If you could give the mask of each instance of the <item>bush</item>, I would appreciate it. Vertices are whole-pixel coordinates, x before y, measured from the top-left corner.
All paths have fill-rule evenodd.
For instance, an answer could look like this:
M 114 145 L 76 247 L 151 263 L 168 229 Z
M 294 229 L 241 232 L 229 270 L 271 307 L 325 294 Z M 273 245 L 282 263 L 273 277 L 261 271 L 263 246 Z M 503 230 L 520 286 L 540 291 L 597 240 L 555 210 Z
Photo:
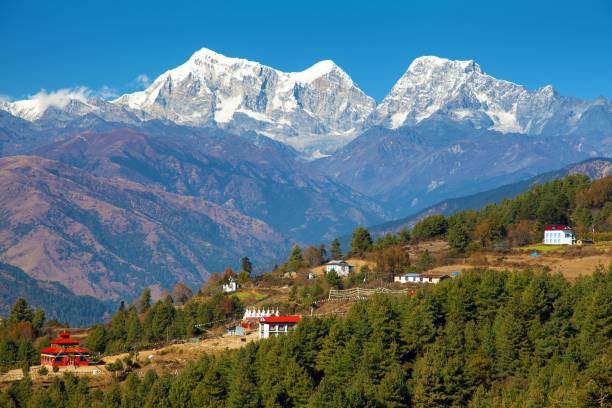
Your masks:
M 53 366 L 52 370 L 55 374 L 56 373 L 59 371 L 59 367 L 57 366 Z
M 326 280 L 331 287 L 338 289 L 342 289 L 342 280 L 334 270 L 327 272 L 325 276 Z
M 48 374 L 48 370 L 46 366 L 42 366 L 38 371 L 39 375 L 44 376 L 46 376 Z
M 106 364 L 106 367 L 108 371 L 113 372 L 118 371 L 123 369 L 123 362 L 120 360 L 114 361 L 116 362 Z

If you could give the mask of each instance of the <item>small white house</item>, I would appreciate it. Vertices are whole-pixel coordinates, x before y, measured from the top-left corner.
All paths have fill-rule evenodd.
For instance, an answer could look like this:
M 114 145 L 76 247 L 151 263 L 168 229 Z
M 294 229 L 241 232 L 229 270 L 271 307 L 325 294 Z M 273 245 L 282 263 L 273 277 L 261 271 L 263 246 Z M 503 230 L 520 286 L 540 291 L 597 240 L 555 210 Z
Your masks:
M 544 238 L 543 243 L 549 245 L 572 245 L 576 244 L 576 238 L 574 233 L 570 227 L 562 225 L 550 225 L 545 228 L 544 234 Z
M 421 274 L 415 273 L 407 273 L 402 275 L 394 277 L 394 281 L 397 282 L 404 284 L 405 283 L 420 283 L 421 281 Z
M 340 276 L 347 277 L 353 269 L 353 265 L 348 264 L 345 260 L 333 260 L 326 263 L 325 268 L 325 272 L 328 273 L 334 271 Z
M 448 279 L 451 277 L 447 274 L 441 273 L 430 272 L 426 272 L 420 275 L 423 283 L 431 283 L 436 284 L 443 280 Z
M 416 273 L 407 273 L 399 276 L 395 276 L 394 279 L 395 282 L 403 283 L 415 283 L 419 284 L 426 283 L 431 283 L 436 284 L 445 279 L 449 279 L 449 275 L 441 273 L 427 272 L 422 274 Z
M 289 331 L 294 329 L 297 324 L 301 319 L 301 316 L 297 315 L 290 315 L 288 316 L 270 316 L 261 318 L 259 322 L 259 338 L 264 339 L 273 336 L 277 336 L 287 334 Z
M 236 292 L 236 291 L 239 287 L 239 285 L 233 277 L 229 277 L 227 283 L 223 284 L 223 292 L 226 293 L 231 293 Z

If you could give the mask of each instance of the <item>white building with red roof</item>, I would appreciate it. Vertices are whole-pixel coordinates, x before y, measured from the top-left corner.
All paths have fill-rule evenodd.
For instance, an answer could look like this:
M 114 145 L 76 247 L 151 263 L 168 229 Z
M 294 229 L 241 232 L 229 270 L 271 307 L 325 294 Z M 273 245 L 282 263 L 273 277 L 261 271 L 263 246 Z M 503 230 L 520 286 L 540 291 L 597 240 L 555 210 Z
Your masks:
M 273 336 L 283 335 L 294 329 L 295 327 L 301 319 L 301 315 L 290 315 L 286 316 L 272 316 L 262 317 L 259 321 L 259 338 L 264 339 Z
M 569 226 L 561 225 L 550 225 L 545 227 L 544 234 L 544 238 L 543 243 L 549 245 L 574 245 L 576 242 L 576 238 L 574 233 Z

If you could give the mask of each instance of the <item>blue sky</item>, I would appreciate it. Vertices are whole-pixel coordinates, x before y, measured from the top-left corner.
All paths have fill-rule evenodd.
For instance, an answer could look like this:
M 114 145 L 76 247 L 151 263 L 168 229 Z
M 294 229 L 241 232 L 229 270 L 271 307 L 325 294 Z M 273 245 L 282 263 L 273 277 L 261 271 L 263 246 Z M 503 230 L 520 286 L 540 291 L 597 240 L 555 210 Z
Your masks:
M 44 88 L 48 91 L 84 86 L 96 91 L 111 89 L 119 93 L 139 89 L 138 75 L 154 78 L 166 70 L 182 63 L 197 49 L 207 47 L 226 55 L 247 58 L 287 71 L 301 70 L 322 59 L 332 59 L 350 75 L 364 91 L 378 100 L 383 97 L 416 56 L 433 55 L 455 59 L 475 59 L 488 74 L 535 88 L 551 83 L 561 94 L 590 98 L 601 95 L 612 99 L 612 2 L 606 0 L 556 1 L 396 1 L 341 2 L 312 0 L 299 2 L 281 1 L 125 1 L 71 0 L 61 1 L 1 0 L 0 6 L 0 93 L 19 100 Z

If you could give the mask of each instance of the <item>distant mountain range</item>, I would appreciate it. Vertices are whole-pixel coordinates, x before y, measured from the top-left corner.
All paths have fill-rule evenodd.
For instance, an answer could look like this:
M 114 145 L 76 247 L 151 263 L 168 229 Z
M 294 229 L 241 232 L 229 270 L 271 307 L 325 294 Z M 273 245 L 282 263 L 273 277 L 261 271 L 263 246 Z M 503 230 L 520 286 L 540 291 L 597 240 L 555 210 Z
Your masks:
M 223 128 L 235 133 L 253 131 L 288 144 L 310 157 L 331 153 L 357 137 L 360 132 L 374 126 L 390 129 L 416 125 L 427 119 L 443 117 L 455 123 L 468 124 L 477 129 L 516 134 L 557 136 L 562 135 L 609 134 L 612 127 L 612 104 L 603 97 L 590 102 L 559 95 L 550 84 L 532 92 L 519 85 L 488 76 L 475 61 L 455 61 L 431 56 L 416 58 L 379 105 L 361 90 L 344 71 L 331 61 L 322 61 L 301 72 L 286 73 L 250 60 L 226 57 L 204 47 L 192 55 L 187 62 L 162 74 L 146 90 L 124 95 L 112 101 L 90 96 L 84 89 L 37 95 L 33 99 L 0 103 L 0 109 L 29 122 L 51 122 L 52 127 L 64 126 L 74 119 L 93 116 L 107 122 L 134 124 L 156 119 L 181 125 Z
M 397 218 L 402 226 L 422 211 L 452 211 L 511 195 L 535 181 L 530 179 L 594 157 L 612 157 L 612 103 L 602 97 L 589 102 L 558 94 L 550 85 L 534 90 L 489 76 L 473 61 L 455 61 L 434 57 L 416 58 L 380 104 L 367 95 L 332 61 L 322 61 L 303 71 L 286 73 L 249 60 L 227 57 L 203 48 L 181 65 L 162 74 L 145 89 L 107 101 L 84 89 L 43 92 L 23 101 L 0 101 L 0 195 L 0 260 L 18 267 L 35 280 L 59 282 L 75 293 L 107 299 L 130 298 L 148 285 L 159 291 L 181 281 L 196 288 L 212 272 L 237 263 L 242 256 L 250 256 L 260 271 L 283 259 L 292 243 L 316 243 L 349 233 L 356 225 L 377 225 Z
M 505 199 L 509 199 L 527 191 L 534 186 L 559 178 L 575 174 L 583 174 L 594 180 L 612 175 L 612 160 L 605 158 L 596 158 L 568 166 L 562 169 L 548 172 L 532 178 L 486 191 L 467 196 L 445 200 L 415 214 L 404 218 L 387 222 L 369 227 L 369 231 L 375 235 L 383 235 L 389 232 L 395 233 L 404 228 L 411 228 L 419 221 L 428 216 L 441 214 L 447 216 L 465 210 L 471 209 L 478 210 L 490 204 L 498 204 Z M 348 238 L 343 239 L 348 243 Z

